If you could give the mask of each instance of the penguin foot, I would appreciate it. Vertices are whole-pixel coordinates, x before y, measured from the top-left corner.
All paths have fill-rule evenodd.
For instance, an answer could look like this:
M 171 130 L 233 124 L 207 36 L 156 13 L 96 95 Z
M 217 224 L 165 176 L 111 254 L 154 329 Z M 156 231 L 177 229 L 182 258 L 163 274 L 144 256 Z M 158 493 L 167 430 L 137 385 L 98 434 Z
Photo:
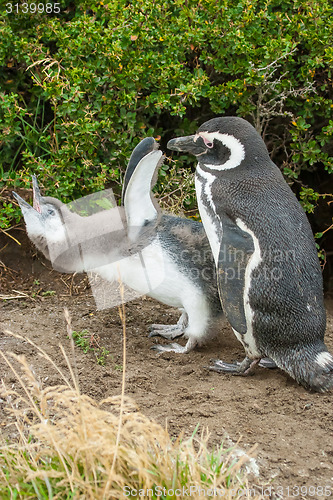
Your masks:
M 173 352 L 181 354 L 186 354 L 190 352 L 196 347 L 197 343 L 198 342 L 194 339 L 188 339 L 188 340 L 185 346 L 182 346 L 176 343 L 172 343 L 168 345 L 163 345 L 157 344 L 151 347 L 152 350 L 156 350 L 158 353 L 167 352 Z
M 149 338 L 153 337 L 158 336 L 165 338 L 169 340 L 173 340 L 183 335 L 184 331 L 178 324 L 174 325 L 153 324 L 149 327 L 150 332 L 148 336 Z
M 208 367 L 209 370 L 214 371 L 221 373 L 229 373 L 234 375 L 247 376 L 253 374 L 254 368 L 260 361 L 260 358 L 254 360 L 247 357 L 240 363 L 239 362 L 233 363 L 226 363 L 220 360 L 210 360 L 214 364 Z
M 275 362 L 270 358 L 263 358 L 259 361 L 258 366 L 265 368 L 272 369 L 278 368 Z
M 186 312 L 182 309 L 182 313 L 176 325 L 172 325 L 158 324 L 152 324 L 149 329 L 150 330 L 149 337 L 153 337 L 158 336 L 165 338 L 169 340 L 173 340 L 183 335 L 188 324 L 188 316 Z

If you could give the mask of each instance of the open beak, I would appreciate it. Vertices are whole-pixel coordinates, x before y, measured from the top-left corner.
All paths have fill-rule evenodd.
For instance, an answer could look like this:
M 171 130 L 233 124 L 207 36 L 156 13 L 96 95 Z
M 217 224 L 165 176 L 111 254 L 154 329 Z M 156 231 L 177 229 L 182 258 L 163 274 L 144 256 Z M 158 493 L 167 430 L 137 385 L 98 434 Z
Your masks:
M 32 206 L 30 205 L 22 198 L 15 192 L 13 191 L 12 193 L 15 199 L 18 203 L 20 205 L 21 209 L 25 208 L 26 209 L 32 209 Z
M 33 193 L 33 206 L 29 205 L 26 201 L 15 192 L 13 191 L 12 193 L 15 199 L 19 204 L 22 210 L 24 208 L 27 209 L 32 209 L 36 210 L 40 215 L 41 213 L 41 208 L 40 204 L 41 196 L 36 176 L 32 175 Z
M 204 142 L 200 136 L 196 135 L 189 136 L 181 137 L 172 139 L 168 142 L 167 147 L 172 150 L 180 152 L 187 152 L 192 154 L 196 156 L 205 152 L 207 149 Z
M 33 207 L 37 212 L 41 214 L 41 210 L 40 203 L 41 197 L 40 190 L 38 185 L 37 178 L 34 174 L 32 177 L 33 191 Z

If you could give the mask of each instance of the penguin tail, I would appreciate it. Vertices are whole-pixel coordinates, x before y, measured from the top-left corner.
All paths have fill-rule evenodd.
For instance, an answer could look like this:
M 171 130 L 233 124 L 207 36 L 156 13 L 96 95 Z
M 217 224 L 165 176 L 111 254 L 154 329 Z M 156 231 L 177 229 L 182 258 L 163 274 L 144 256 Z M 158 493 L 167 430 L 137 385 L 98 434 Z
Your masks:
M 318 341 L 316 344 L 299 346 L 282 355 L 279 353 L 278 359 L 274 355 L 274 360 L 278 366 L 284 370 L 300 384 L 307 389 L 319 392 L 325 392 L 333 388 L 333 355 L 327 349 L 323 341 Z

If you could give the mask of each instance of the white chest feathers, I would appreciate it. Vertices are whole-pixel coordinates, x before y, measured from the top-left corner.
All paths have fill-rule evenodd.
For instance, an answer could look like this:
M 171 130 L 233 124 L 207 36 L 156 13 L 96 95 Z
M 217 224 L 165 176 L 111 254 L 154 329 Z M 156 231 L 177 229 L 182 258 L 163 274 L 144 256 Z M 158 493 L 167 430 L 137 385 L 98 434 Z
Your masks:
M 100 267 L 93 269 L 93 273 L 96 273 L 109 283 L 113 289 L 117 282 L 121 282 L 135 292 L 131 298 L 147 295 L 173 307 L 182 307 L 187 297 L 190 301 L 192 295 L 197 293 L 195 283 L 185 276 L 175 262 L 165 251 L 161 245 L 158 236 L 153 242 L 141 251 L 130 256 Z M 92 285 L 92 290 L 99 308 L 112 307 L 122 302 L 121 297 L 117 295 L 109 294 L 104 303 L 98 299 L 102 292 Z M 105 300 L 105 293 L 102 298 Z
M 223 229 L 219 218 L 216 211 L 216 207 L 212 198 L 212 184 L 216 178 L 211 174 L 204 171 L 198 166 L 195 178 L 195 184 L 199 210 L 202 222 L 211 247 L 215 263 L 217 266 L 222 236 Z

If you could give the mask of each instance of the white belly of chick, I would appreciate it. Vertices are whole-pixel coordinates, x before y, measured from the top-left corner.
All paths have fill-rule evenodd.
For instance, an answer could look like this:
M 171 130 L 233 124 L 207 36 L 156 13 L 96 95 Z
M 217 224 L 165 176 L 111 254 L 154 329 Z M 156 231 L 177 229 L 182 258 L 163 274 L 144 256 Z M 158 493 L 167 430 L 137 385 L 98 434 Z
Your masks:
M 158 238 L 140 252 L 133 255 L 93 270 L 104 279 L 110 282 L 114 282 L 117 287 L 120 280 L 124 285 L 136 291 L 140 295 L 147 295 L 173 307 L 182 307 L 185 297 L 197 292 L 195 284 L 187 277 L 182 273 L 174 261 L 163 249 Z

